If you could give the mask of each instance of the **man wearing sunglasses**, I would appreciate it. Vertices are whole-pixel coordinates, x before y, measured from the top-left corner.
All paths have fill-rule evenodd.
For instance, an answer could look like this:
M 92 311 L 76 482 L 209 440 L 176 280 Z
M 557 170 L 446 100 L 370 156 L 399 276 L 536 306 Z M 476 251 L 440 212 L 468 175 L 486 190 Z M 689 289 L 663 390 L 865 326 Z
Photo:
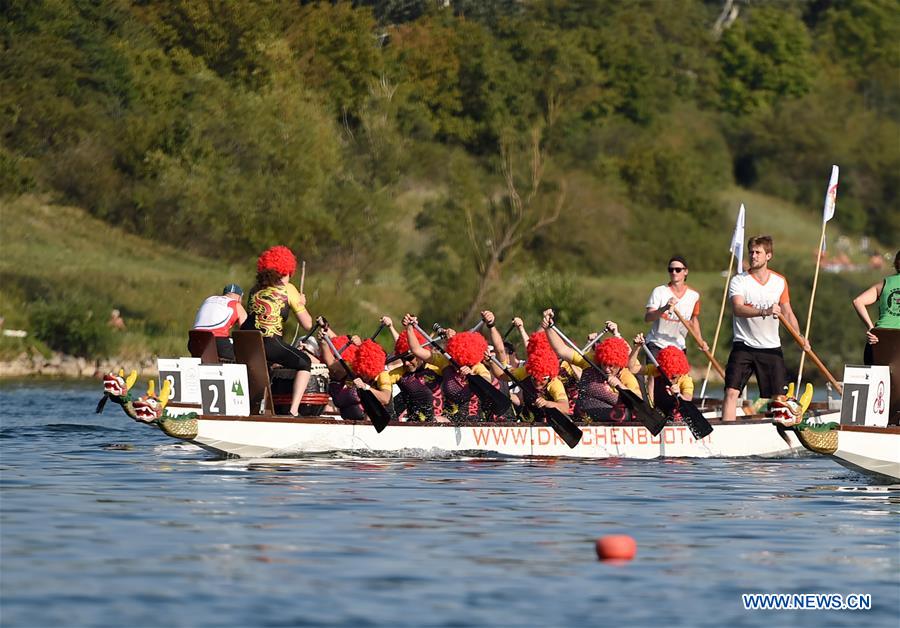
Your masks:
M 646 336 L 647 347 L 655 354 L 660 350 L 669 346 L 675 346 L 684 351 L 686 347 L 687 328 L 681 323 L 673 310 L 677 310 L 696 332 L 698 336 L 702 338 L 698 317 L 700 312 L 700 293 L 687 285 L 688 266 L 684 257 L 675 254 L 668 263 L 669 282 L 656 287 L 651 293 L 646 306 L 645 322 L 654 324 Z M 704 340 L 703 349 L 709 349 L 707 344 Z
M 670 258 L 667 265 L 669 276 L 668 283 L 655 287 L 651 294 L 646 305 L 645 322 L 654 323 L 646 336 L 646 344 L 654 355 L 666 347 L 673 346 L 686 352 L 686 337 L 689 332 L 673 310 L 677 310 L 696 333 L 698 338 L 702 338 L 698 316 L 700 312 L 700 293 L 687 285 L 688 266 L 684 257 L 676 255 Z M 664 392 L 664 383 L 658 377 L 654 383 L 654 399 Z M 701 347 L 708 351 L 708 345 L 704 340 Z

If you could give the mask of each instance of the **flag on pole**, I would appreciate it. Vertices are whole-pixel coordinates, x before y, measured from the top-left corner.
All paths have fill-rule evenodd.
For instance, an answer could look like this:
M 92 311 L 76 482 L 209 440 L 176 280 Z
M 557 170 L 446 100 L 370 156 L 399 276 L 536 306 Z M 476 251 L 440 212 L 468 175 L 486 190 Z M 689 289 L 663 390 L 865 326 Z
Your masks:
M 729 252 L 733 252 L 737 261 L 737 273 L 743 272 L 743 254 L 745 234 L 744 235 L 745 219 L 745 206 L 741 204 L 737 218 Z
M 839 168 L 837 165 L 833 165 L 831 175 L 824 202 L 823 215 L 823 222 L 828 222 L 834 215 L 835 211 L 836 197 L 838 186 Z

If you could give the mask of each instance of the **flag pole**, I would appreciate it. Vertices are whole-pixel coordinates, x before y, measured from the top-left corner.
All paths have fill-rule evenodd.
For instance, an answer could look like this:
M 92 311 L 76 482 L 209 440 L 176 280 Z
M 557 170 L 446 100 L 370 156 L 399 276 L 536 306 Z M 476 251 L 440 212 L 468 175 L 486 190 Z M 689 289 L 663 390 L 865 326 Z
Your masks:
M 834 216 L 839 173 L 838 165 L 833 165 L 831 175 L 825 197 L 823 211 L 822 229 L 817 254 L 817 259 L 805 330 L 804 337 L 808 340 L 810 332 L 812 315 L 822 255 L 825 244 L 826 226 L 828 221 Z M 796 381 L 796 391 L 800 388 L 806 353 L 802 351 Z
M 714 337 L 714 341 L 710 350 L 711 355 L 715 355 L 719 335 L 723 319 L 728 290 L 732 274 L 732 269 L 735 256 L 734 249 L 732 249 L 728 267 L 727 275 L 722 296 L 719 315 Z M 706 372 L 700 394 L 701 400 L 705 398 L 705 393 L 712 367 L 712 362 L 708 361 Z
M 741 272 L 743 264 L 743 253 L 745 218 L 746 211 L 742 202 L 739 209 L 730 245 L 730 258 L 720 308 L 719 316 L 710 355 L 714 357 L 723 319 L 732 270 L 736 259 L 738 272 Z M 712 366 L 712 359 L 708 364 L 700 395 L 701 399 L 705 399 L 705 394 Z

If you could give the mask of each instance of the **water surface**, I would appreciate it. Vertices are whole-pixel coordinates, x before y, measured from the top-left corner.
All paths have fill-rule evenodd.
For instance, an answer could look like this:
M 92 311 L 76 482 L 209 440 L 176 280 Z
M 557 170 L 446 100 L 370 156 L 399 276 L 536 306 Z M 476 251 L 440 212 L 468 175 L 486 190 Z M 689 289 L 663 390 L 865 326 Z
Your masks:
M 424 460 L 336 456 L 297 460 L 223 460 L 131 421 L 112 403 L 101 416 L 93 413 L 100 384 L 7 384 L 0 385 L 0 622 L 4 626 L 215 626 L 362 625 L 410 626 L 559 625 L 897 625 L 900 607 L 900 487 L 881 486 L 822 457 L 781 460 L 605 461 L 432 458 Z M 871 611 L 744 611 L 741 592 L 808 592 L 871 593 L 874 607 Z M 597 562 L 592 545 L 597 536 L 628 532 L 638 541 L 638 557 L 624 566 Z

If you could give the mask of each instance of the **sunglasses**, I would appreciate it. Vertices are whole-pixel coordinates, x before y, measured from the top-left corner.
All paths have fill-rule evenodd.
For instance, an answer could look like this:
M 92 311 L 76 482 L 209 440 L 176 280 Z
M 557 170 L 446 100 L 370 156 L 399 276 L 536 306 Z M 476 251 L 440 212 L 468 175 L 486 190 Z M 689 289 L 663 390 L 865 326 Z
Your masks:
M 668 267 L 668 272 L 671 273 L 679 273 L 684 271 L 687 269 L 684 267 Z

